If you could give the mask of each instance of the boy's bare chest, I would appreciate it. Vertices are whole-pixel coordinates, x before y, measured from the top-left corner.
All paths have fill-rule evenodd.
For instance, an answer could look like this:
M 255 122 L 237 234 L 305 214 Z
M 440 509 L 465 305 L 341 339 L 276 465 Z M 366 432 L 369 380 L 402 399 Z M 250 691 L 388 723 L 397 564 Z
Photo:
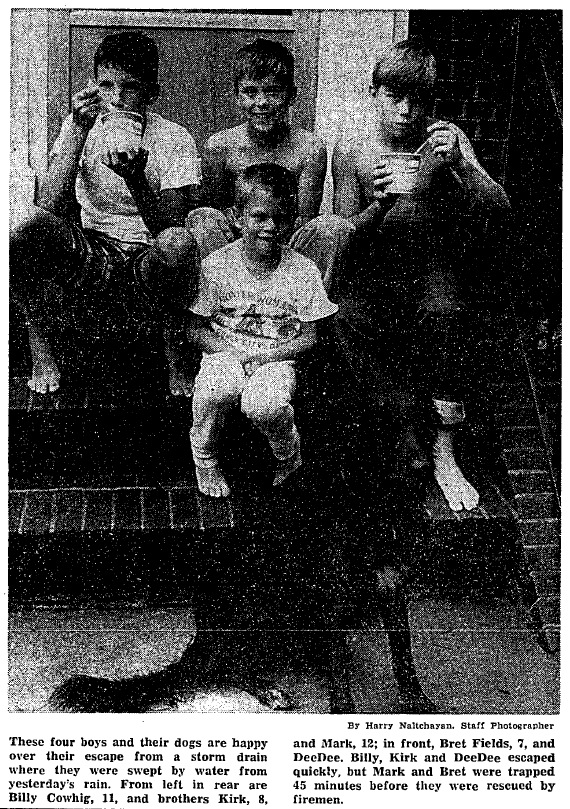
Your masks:
M 275 163 L 291 171 L 298 179 L 301 174 L 306 162 L 306 155 L 291 145 L 283 145 L 273 148 L 265 148 L 261 146 L 244 145 L 235 147 L 227 152 L 226 163 L 227 170 L 236 178 L 242 174 L 248 166 L 266 162 Z

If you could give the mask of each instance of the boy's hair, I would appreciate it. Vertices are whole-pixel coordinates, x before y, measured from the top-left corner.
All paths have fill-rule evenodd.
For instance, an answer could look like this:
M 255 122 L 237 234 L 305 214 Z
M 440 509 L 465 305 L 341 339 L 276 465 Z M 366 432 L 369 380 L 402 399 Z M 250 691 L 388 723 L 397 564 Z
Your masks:
M 387 45 L 381 52 L 372 74 L 372 88 L 377 91 L 380 86 L 384 86 L 400 95 L 417 95 L 427 100 L 432 96 L 436 77 L 436 62 L 434 56 L 419 37 L 416 37 Z
M 258 38 L 237 51 L 234 67 L 234 89 L 238 92 L 239 82 L 245 77 L 255 80 L 260 80 L 272 75 L 289 90 L 294 90 L 294 57 L 290 50 L 284 45 L 278 42 L 262 38 Z
M 147 85 L 151 96 L 157 94 L 159 89 L 158 78 L 158 68 L 159 64 L 158 49 L 154 40 L 142 32 L 136 31 L 124 31 L 119 33 L 108 35 L 100 43 L 95 53 L 94 60 L 94 71 L 96 77 L 99 66 L 112 66 L 120 68 L 136 76 Z
M 284 202 L 287 209 L 293 219 L 297 214 L 297 181 L 295 175 L 287 169 L 277 164 L 271 163 L 260 163 L 247 166 L 237 185 L 235 207 L 241 213 L 255 188 L 262 188 L 270 192 L 273 197 Z

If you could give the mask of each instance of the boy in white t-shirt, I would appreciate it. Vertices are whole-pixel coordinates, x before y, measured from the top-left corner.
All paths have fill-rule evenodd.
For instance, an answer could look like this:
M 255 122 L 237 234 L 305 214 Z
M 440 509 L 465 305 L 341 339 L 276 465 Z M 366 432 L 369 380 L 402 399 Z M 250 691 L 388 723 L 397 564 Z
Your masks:
M 158 49 L 152 38 L 134 30 L 106 36 L 96 50 L 94 61 L 95 81 L 72 97 L 72 113 L 66 118 L 52 151 L 48 173 L 39 194 L 39 209 L 11 236 L 11 289 L 26 314 L 33 367 L 29 386 L 38 393 L 54 392 L 59 387 L 60 369 L 52 348 L 53 323 L 46 309 L 46 289 L 53 284 L 62 289 L 67 307 L 79 309 L 74 319 L 83 324 L 89 311 L 96 318 L 106 311 L 114 313 L 123 322 L 113 324 L 113 329 L 137 327 L 152 318 L 163 322 L 166 332 L 195 296 L 198 273 L 197 250 L 193 235 L 184 228 L 185 218 L 193 204 L 200 181 L 198 157 L 194 140 L 185 129 L 147 110 L 158 95 Z M 102 112 L 122 112 L 143 118 L 141 148 L 114 146 L 106 140 Z M 191 386 L 186 382 L 173 352 L 168 350 L 171 392 L 190 394 Z M 81 228 L 73 221 L 78 204 L 81 211 Z
M 267 437 L 277 462 L 274 485 L 280 485 L 301 463 L 300 440 L 295 424 L 291 401 L 295 387 L 295 359 L 316 344 L 316 322 L 337 312 L 337 306 L 328 300 L 317 266 L 286 245 L 297 215 L 297 193 L 295 176 L 277 164 L 262 163 L 246 167 L 238 189 L 236 207 L 242 238 L 214 252 L 203 261 L 199 293 L 190 310 L 197 316 L 189 335 L 191 342 L 204 352 L 200 370 L 195 382 L 191 441 L 199 490 L 206 495 L 221 497 L 229 495 L 229 488 L 218 466 L 216 449 L 226 410 L 241 397 L 241 409 Z

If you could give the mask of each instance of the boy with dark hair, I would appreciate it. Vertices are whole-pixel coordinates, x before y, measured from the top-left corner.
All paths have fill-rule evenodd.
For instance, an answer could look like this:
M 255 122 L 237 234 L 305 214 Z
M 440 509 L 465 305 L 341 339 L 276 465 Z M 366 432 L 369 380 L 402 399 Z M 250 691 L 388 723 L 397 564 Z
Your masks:
M 54 392 L 59 387 L 60 371 L 51 347 L 54 324 L 46 308 L 46 290 L 53 285 L 60 287 L 78 322 L 83 322 L 85 311 L 95 311 L 95 318 L 107 309 L 123 320 L 112 327 L 135 330 L 149 319 L 161 318 L 167 338 L 174 319 L 181 317 L 196 291 L 198 254 L 195 240 L 183 225 L 200 180 L 198 159 L 194 141 L 186 130 L 147 109 L 159 94 L 157 45 L 150 37 L 133 30 L 106 36 L 97 49 L 94 60 L 95 81 L 73 96 L 71 114 L 66 118 L 52 150 L 48 172 L 39 195 L 39 209 L 14 234 L 11 240 L 11 288 L 26 314 L 33 367 L 29 386 L 38 393 Z M 102 116 L 107 113 L 142 129 L 142 137 L 123 143 L 109 139 Z M 177 356 L 167 348 L 172 393 L 190 393 L 190 388 L 176 362 Z M 81 210 L 81 228 L 73 221 L 76 202 Z
M 215 497 L 226 497 L 230 491 L 217 463 L 216 449 L 225 414 L 229 406 L 241 398 L 241 409 L 267 437 L 277 462 L 274 485 L 280 485 L 301 463 L 300 438 L 295 425 L 291 401 L 295 387 L 295 360 L 316 344 L 316 323 L 336 312 L 338 308 L 327 299 L 317 266 L 286 245 L 298 212 L 296 182 L 292 172 L 276 164 L 262 163 L 247 167 L 240 178 L 235 207 L 236 220 L 243 237 L 216 251 L 203 261 L 199 293 L 190 310 L 198 317 L 189 334 L 191 342 L 205 353 L 195 383 L 191 442 L 200 492 Z
M 299 127 L 291 126 L 289 118 L 290 108 L 298 93 L 294 81 L 294 58 L 288 48 L 277 42 L 259 38 L 237 51 L 234 69 L 234 87 L 238 106 L 246 118 L 246 122 L 214 134 L 206 144 L 202 161 L 204 202 L 211 207 L 198 209 L 190 215 L 188 224 L 196 235 L 203 256 L 239 237 L 240 233 L 234 210 L 236 188 L 245 169 L 254 163 L 273 162 L 291 171 L 296 178 L 298 190 L 298 211 L 289 245 L 316 263 L 327 289 L 334 269 L 341 264 L 351 235 L 354 229 L 347 221 L 334 216 L 319 216 L 328 157 L 324 143 L 312 133 Z
M 503 231 L 508 225 L 510 206 L 504 191 L 479 165 L 466 135 L 453 124 L 428 118 L 436 75 L 435 59 L 421 41 L 411 39 L 386 46 L 373 71 L 370 91 L 375 108 L 374 130 L 362 136 L 338 142 L 333 153 L 334 212 L 350 220 L 356 229 L 359 254 L 366 257 L 352 277 L 345 279 L 354 297 L 364 299 L 374 329 L 383 335 L 385 353 L 392 337 L 393 360 L 399 360 L 410 385 L 432 402 L 435 437 L 432 454 L 435 477 L 452 511 L 471 510 L 478 506 L 479 495 L 457 465 L 452 430 L 465 420 L 464 400 L 471 396 L 482 372 L 478 346 L 482 325 L 477 319 L 496 293 L 493 267 L 500 268 Z M 393 153 L 416 153 L 421 160 L 416 182 L 409 193 L 390 193 L 396 177 L 387 158 Z M 408 353 L 401 351 L 407 340 Z

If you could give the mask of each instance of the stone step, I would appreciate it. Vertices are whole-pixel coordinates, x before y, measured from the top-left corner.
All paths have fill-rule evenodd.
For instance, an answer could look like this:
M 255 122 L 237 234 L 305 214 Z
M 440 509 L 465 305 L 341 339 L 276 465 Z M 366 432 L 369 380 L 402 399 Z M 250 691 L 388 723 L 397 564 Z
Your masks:
M 531 493 L 520 493 L 515 495 L 515 505 L 520 518 L 525 519 L 529 519 L 547 517 L 558 517 L 560 512 L 558 502 L 556 496 L 551 492 Z

